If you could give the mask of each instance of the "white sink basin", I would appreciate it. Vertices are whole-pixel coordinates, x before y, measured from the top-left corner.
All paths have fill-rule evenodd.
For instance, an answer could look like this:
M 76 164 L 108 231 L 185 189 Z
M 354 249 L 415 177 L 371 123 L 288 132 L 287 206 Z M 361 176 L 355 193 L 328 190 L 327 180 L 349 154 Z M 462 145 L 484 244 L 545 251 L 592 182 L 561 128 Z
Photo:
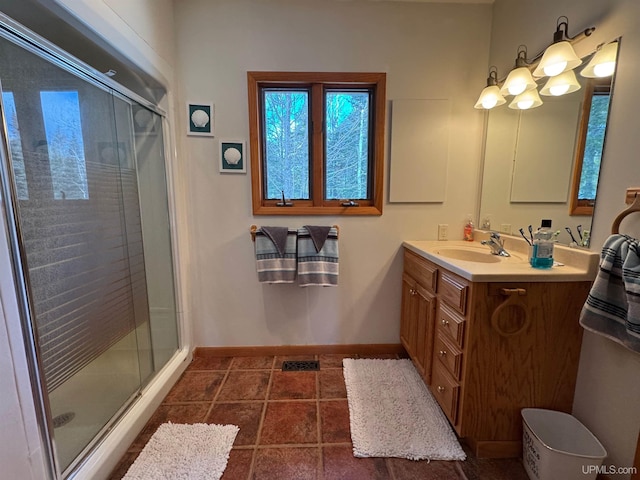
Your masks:
M 448 258 L 472 262 L 487 263 L 495 263 L 500 262 L 500 257 L 495 255 L 491 254 L 488 248 L 484 251 L 476 248 L 452 247 L 442 247 L 434 251 L 434 253 L 443 257 Z

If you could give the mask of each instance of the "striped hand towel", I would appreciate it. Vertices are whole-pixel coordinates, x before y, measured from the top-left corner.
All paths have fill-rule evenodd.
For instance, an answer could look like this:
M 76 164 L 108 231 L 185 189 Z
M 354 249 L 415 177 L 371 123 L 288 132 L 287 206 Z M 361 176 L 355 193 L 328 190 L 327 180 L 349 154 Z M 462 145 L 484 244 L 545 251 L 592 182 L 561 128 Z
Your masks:
M 294 283 L 296 275 L 296 230 L 290 230 L 286 227 L 262 227 L 256 232 L 255 243 L 255 249 L 258 277 L 259 282 L 266 283 Z
M 616 234 L 609 237 L 603 247 L 599 272 L 595 280 L 581 313 L 580 324 L 586 329 L 604 336 L 623 345 L 633 351 L 640 352 L 640 241 L 625 235 Z
M 336 286 L 338 282 L 338 230 L 334 227 L 320 227 L 306 226 L 298 230 L 298 249 L 297 253 L 298 263 L 298 282 L 300 286 Z

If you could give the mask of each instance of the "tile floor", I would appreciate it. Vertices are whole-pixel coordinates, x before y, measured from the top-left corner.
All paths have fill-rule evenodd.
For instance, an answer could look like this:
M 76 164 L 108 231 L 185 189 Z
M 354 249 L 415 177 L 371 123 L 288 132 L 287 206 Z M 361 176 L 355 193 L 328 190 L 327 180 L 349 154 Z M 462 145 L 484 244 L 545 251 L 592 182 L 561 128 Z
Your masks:
M 110 480 L 121 479 L 159 425 L 165 422 L 234 424 L 240 427 L 222 480 L 338 480 L 384 479 L 395 480 L 431 479 L 446 480 L 528 480 L 520 459 L 487 460 L 474 458 L 467 449 L 468 458 L 465 462 L 415 461 L 393 458 L 376 458 L 358 459 L 353 457 L 350 436 L 348 407 L 342 368 L 342 358 L 358 358 L 357 355 L 314 355 L 306 357 L 241 357 L 195 358 L 134 442 L 112 474 Z M 316 372 L 281 372 L 282 360 L 320 360 L 320 370 Z

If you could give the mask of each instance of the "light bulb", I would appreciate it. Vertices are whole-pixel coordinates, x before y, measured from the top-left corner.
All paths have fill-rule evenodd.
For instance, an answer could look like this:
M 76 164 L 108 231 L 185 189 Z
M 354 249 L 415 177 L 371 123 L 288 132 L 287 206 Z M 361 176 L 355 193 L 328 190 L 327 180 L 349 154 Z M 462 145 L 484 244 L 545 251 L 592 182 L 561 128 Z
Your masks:
M 598 77 L 606 77 L 610 76 L 614 73 L 615 69 L 616 62 L 614 61 L 612 62 L 608 62 L 600 64 L 594 66 L 594 74 Z
M 543 68 L 545 74 L 550 77 L 555 76 L 563 72 L 567 66 L 567 62 L 566 61 L 562 61 L 560 62 L 548 65 Z
M 519 95 L 519 94 L 524 92 L 526 88 L 526 83 L 515 83 L 511 82 L 513 83 L 508 87 L 508 91 L 510 95 Z
M 567 84 L 563 84 L 565 85 L 558 85 L 550 87 L 550 91 L 551 95 L 555 96 L 559 96 L 563 95 L 568 92 L 570 86 Z
M 483 99 L 482 104 L 483 108 L 486 109 L 490 109 L 496 106 L 498 101 L 497 97 L 489 96 L 488 96 Z
M 517 104 L 518 108 L 523 110 L 531 108 L 534 102 L 532 99 L 525 99 L 527 100 L 522 100 L 517 102 Z

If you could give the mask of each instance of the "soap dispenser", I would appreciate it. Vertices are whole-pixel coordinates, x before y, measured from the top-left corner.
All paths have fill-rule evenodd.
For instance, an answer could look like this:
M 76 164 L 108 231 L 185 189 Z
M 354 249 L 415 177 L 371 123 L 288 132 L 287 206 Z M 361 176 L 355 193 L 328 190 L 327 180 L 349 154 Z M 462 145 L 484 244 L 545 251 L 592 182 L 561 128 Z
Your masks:
M 541 221 L 541 227 L 533 234 L 533 242 L 530 261 L 532 267 L 544 269 L 545 268 L 551 268 L 553 265 L 553 252 L 554 248 L 553 233 L 551 230 L 552 220 L 546 219 Z
M 463 234 L 463 240 L 472 242 L 474 239 L 474 225 L 472 220 L 472 216 L 473 215 L 469 214 L 465 222 Z

